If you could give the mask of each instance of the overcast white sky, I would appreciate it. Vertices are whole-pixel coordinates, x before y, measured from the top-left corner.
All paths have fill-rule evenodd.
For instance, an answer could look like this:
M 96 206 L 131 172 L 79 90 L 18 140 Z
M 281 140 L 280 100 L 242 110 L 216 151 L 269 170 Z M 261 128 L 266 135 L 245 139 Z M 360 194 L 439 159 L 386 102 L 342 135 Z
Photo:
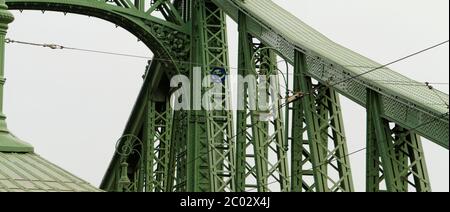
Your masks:
M 7 45 L 6 66 L 6 75 L 8 79 L 5 94 L 5 109 L 10 130 L 19 137 L 34 145 L 37 153 L 82 178 L 98 186 L 113 154 L 115 142 L 121 135 L 142 82 L 142 76 L 146 64 L 145 60 L 68 51 L 54 50 L 18 45 Z M 449 0 L 275 0 L 282 6 L 335 41 L 381 63 L 386 63 L 449 38 Z M 56 43 L 68 46 L 151 56 L 151 52 L 131 34 L 122 29 L 102 20 L 77 15 L 48 12 L 44 15 L 39 11 L 26 11 L 22 14 L 15 11 L 16 21 L 10 25 L 8 36 L 13 39 L 49 43 Z M 447 45 L 391 66 L 395 70 L 418 81 L 439 82 L 448 83 L 449 73 L 449 50 Z M 434 191 L 449 191 L 449 152 L 428 141 L 424 141 L 428 165 Z M 347 99 L 343 99 L 344 116 L 350 152 L 365 147 L 365 110 Z M 365 152 L 351 156 L 355 184 L 358 191 L 363 191 L 365 187 Z M 236 67 L 237 54 L 237 25 L 229 22 L 230 61 L 232 66 Z M 434 86 L 448 94 L 449 89 L 448 84 Z

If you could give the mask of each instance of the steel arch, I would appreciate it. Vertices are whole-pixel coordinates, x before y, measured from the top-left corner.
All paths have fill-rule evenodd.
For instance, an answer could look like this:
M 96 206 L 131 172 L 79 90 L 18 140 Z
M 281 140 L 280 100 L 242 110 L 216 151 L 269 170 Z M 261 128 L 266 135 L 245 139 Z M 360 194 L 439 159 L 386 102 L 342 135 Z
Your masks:
M 188 27 L 183 23 L 172 22 L 150 15 L 151 12 L 133 5 L 126 5 L 122 3 L 117 3 L 123 1 L 95 0 L 6 0 L 9 10 L 31 10 L 52 11 L 77 14 L 96 17 L 112 23 L 125 29 L 134 35 L 146 45 L 159 59 L 168 62 L 166 63 L 174 68 L 165 69 L 169 72 L 168 75 L 173 75 L 179 73 L 183 64 L 181 61 L 187 61 L 189 57 L 189 36 Z

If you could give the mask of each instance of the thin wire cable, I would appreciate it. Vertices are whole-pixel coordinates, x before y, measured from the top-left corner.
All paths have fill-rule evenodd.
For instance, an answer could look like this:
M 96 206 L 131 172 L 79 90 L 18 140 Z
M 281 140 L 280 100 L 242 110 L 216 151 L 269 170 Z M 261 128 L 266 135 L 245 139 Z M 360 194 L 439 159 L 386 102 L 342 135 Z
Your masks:
M 130 57 L 144 59 L 151 59 L 151 58 L 143 56 L 129 54 L 125 54 L 119 53 L 96 50 L 80 48 L 70 47 L 54 44 L 43 44 L 31 42 L 23 41 L 18 41 L 7 38 L 5 41 L 7 43 L 16 43 L 26 45 L 45 47 L 53 49 L 66 49 L 70 50 L 86 52 L 104 54 L 112 55 L 117 56 Z M 390 65 L 397 63 L 415 56 L 433 49 L 443 45 L 449 42 L 449 40 L 440 43 L 424 49 L 414 53 L 401 58 L 386 64 L 378 67 L 376 67 L 370 70 L 360 74 L 330 85 L 326 85 L 328 90 L 328 87 L 332 87 L 363 76 L 378 70 L 385 68 Z M 289 85 L 284 74 L 281 70 L 277 68 L 277 72 L 281 73 L 287 87 L 283 86 L 286 91 L 293 93 L 296 93 L 289 89 Z M 448 109 L 448 104 L 436 91 L 432 89 L 433 91 Z M 157 58 L 153 60 L 158 60 L 162 61 L 173 62 L 171 60 L 157 59 Z M 286 61 L 287 70 L 289 70 L 289 65 Z M 234 69 L 238 68 L 229 67 L 227 68 Z M 186 62 L 188 61 L 176 61 L 179 62 Z M 277 61 L 277 64 L 281 62 L 283 61 Z M 430 84 L 426 82 L 425 85 Z M 189 62 L 188 63 L 192 64 L 196 64 Z M 291 104 L 291 103 L 287 104 L 286 106 Z
M 5 38 L 5 43 L 9 44 L 10 43 L 14 43 L 26 45 L 36 46 L 54 49 L 66 49 L 70 50 L 86 52 L 119 56 L 135 58 L 160 61 L 165 62 L 176 62 L 184 64 L 189 64 L 194 65 L 203 66 L 203 64 L 190 62 L 191 61 L 183 61 L 155 58 L 131 54 L 126 54 L 114 52 L 105 51 L 89 49 L 81 48 L 70 47 L 61 45 L 53 44 L 48 44 L 36 43 L 27 41 L 23 41 L 13 40 L 9 38 Z M 363 73 L 344 80 L 331 85 L 329 86 L 334 86 L 362 76 L 375 71 L 386 68 L 388 66 L 399 62 L 422 53 L 438 47 L 445 44 L 449 42 L 448 40 L 438 44 L 425 49 L 392 62 L 378 67 L 374 67 L 374 68 L 368 71 Z M 373 68 L 369 66 L 347 65 L 342 65 L 346 67 Z M 238 70 L 240 69 L 235 67 L 229 66 L 223 68 L 226 68 L 234 70 Z M 280 71 L 282 70 L 277 69 L 282 75 L 286 82 L 286 76 Z M 431 84 L 442 84 L 446 85 L 447 83 L 428 83 Z M 321 64 L 327 65 L 325 62 L 319 61 Z M 331 67 L 333 70 L 337 71 L 337 68 Z M 289 64 L 287 64 L 287 68 L 289 68 Z M 296 75 L 295 73 L 291 75 Z M 289 90 L 290 92 L 294 91 Z M 280 62 L 279 60 L 277 64 Z
M 410 84 L 423 86 L 428 84 L 433 85 L 449 85 L 449 83 L 447 82 L 423 82 L 409 81 L 391 80 L 372 80 L 376 82 L 386 83 L 390 83 L 394 84 L 399 83 Z
M 10 44 L 14 44 L 14 43 L 18 44 L 35 46 L 40 47 L 49 48 L 55 50 L 57 49 L 62 50 L 67 49 L 65 50 L 70 50 L 86 52 L 93 53 L 104 54 L 116 56 L 121 56 L 142 59 L 151 60 L 165 62 L 170 62 L 168 63 L 174 62 L 183 64 L 187 64 L 199 66 L 204 66 L 204 64 L 192 62 L 190 61 L 185 61 L 166 59 L 158 58 L 154 58 L 138 55 L 130 54 L 126 54 L 114 52 L 98 50 L 71 47 L 55 44 L 51 44 L 37 43 L 26 41 L 13 40 L 9 38 L 5 38 L 5 43 Z M 248 70 L 246 69 L 242 69 L 230 66 L 227 66 L 223 68 L 227 68 L 233 70 Z M 280 71 L 282 70 L 277 69 Z
M 192 61 L 184 61 L 167 59 L 157 58 L 153 58 L 139 55 L 129 54 L 125 54 L 114 52 L 97 50 L 81 48 L 70 47 L 56 44 L 49 44 L 37 43 L 26 41 L 13 40 L 9 38 L 5 38 L 5 43 L 10 44 L 18 44 L 35 46 L 48 48 L 53 49 L 65 50 L 63 49 L 71 50 L 80 51 L 93 53 L 104 54 L 119 56 L 129 57 L 141 59 L 152 60 L 164 62 L 174 62 L 183 64 L 187 64 L 199 66 L 204 66 L 204 64 L 191 62 Z M 229 66 L 223 68 L 227 68 L 235 70 L 238 70 L 238 68 Z
M 333 84 L 332 84 L 327 87 L 333 87 L 340 84 L 344 83 L 351 80 L 356 79 L 368 74 L 379 70 L 387 67 L 388 66 L 395 64 L 402 61 L 418 55 L 448 43 L 450 41 L 448 40 L 445 41 L 432 46 L 416 52 L 401 58 L 388 63 L 372 69 L 357 75 L 353 76 L 349 78 Z
M 315 91 L 319 93 L 324 91 L 330 88 L 347 82 L 351 80 L 356 79 L 373 72 L 377 71 L 386 67 L 402 61 L 418 55 L 420 54 L 436 48 L 445 44 L 449 42 L 449 39 L 445 41 L 432 46 L 413 53 L 401 58 L 375 68 L 362 73 L 357 75 L 352 76 L 348 78 L 337 82 L 332 84 L 324 84 L 324 86 L 323 90 L 318 90 L 321 89 L 321 86 L 313 89 Z M 287 105 L 293 104 L 292 103 L 292 102 L 288 104 Z M 447 107 L 448 109 L 448 105 L 446 103 Z
M 425 87 L 428 86 L 424 83 L 425 84 L 413 83 L 408 83 L 404 82 L 406 83 L 396 82 L 383 82 L 380 84 L 388 85 L 392 85 L 405 86 L 420 87 Z
M 449 85 L 450 83 L 448 82 L 421 82 L 410 80 L 411 81 L 401 80 L 370 80 L 374 82 L 379 82 L 383 84 L 403 84 L 407 85 L 408 84 L 422 86 L 426 86 L 426 84 L 435 85 Z M 298 74 L 291 73 L 287 74 L 290 76 L 294 76 Z
M 53 49 L 67 49 L 71 50 L 89 52 L 93 53 L 106 54 L 118 56 L 131 57 L 145 59 L 152 59 L 148 57 L 136 55 L 111 52 L 96 50 L 80 48 L 69 47 L 60 45 L 52 44 L 43 44 L 31 42 L 13 40 L 8 38 L 4 40 L 7 43 L 16 43 L 26 45 L 45 47 Z M 414 53 L 401 58 L 381 66 L 377 67 L 365 72 L 351 77 L 330 85 L 327 85 L 327 87 L 332 87 L 360 77 L 394 64 L 410 58 L 438 47 L 443 45 L 449 42 L 448 40 L 442 42 Z M 158 60 L 170 62 L 175 62 L 171 60 L 157 59 L 153 59 L 154 60 Z M 177 62 L 181 62 L 193 64 L 197 64 L 192 62 L 184 61 L 174 61 Z M 282 75 L 286 82 L 286 76 L 280 71 L 282 70 L 277 69 Z M 447 83 L 428 83 L 431 84 L 449 84 Z M 233 69 L 237 69 L 239 68 L 227 67 Z M 352 65 L 345 65 L 348 66 L 354 66 Z M 441 100 L 443 99 L 438 95 Z M 363 67 L 366 68 L 371 68 L 369 67 Z M 442 102 L 446 103 L 445 101 Z M 364 66 L 359 66 L 362 67 Z M 287 89 L 289 88 L 284 88 Z
M 86 52 L 95 53 L 111 55 L 117 56 L 130 57 L 135 58 L 148 59 L 152 59 L 149 57 L 141 56 L 137 55 L 127 54 L 111 52 L 102 51 L 96 50 L 86 49 L 76 48 L 68 47 L 64 47 L 64 49 L 68 49 L 70 50 Z
M 129 54 L 125 54 L 114 52 L 105 51 L 89 49 L 81 48 L 70 47 L 61 45 L 53 44 L 48 44 L 36 43 L 27 41 L 23 41 L 13 40 L 7 37 L 5 40 L 6 44 L 13 43 L 28 45 L 51 48 L 52 49 L 66 49 L 71 50 L 88 52 L 95 53 L 113 55 L 118 56 L 131 57 L 143 59 L 147 59 L 151 60 L 152 58 L 144 56 Z M 443 45 L 449 42 L 448 40 L 433 46 L 425 49 L 415 53 L 407 56 L 398 60 L 378 67 L 373 67 L 374 68 L 368 71 L 368 73 L 381 69 L 386 68 L 388 66 L 401 61 L 417 55 L 435 48 L 439 46 Z M 156 58 L 152 60 L 155 60 L 169 62 L 177 62 L 187 64 L 198 65 L 202 65 L 204 64 L 189 62 L 191 61 L 183 61 L 163 59 Z M 347 67 L 370 68 L 373 68 L 368 66 L 348 65 L 341 65 Z M 233 69 L 237 70 L 238 68 L 229 66 L 225 68 Z M 359 77 L 357 75 L 353 77 Z M 324 64 L 326 63 L 320 62 Z
M 7 43 L 15 43 L 25 45 L 29 45 L 33 46 L 44 47 L 52 49 L 58 49 L 62 50 L 64 49 L 78 51 L 94 53 L 111 55 L 118 56 L 128 57 L 144 59 L 152 59 L 149 57 L 141 56 L 139 55 L 127 54 L 112 52 L 89 49 L 79 48 L 70 47 L 54 44 L 46 44 L 36 43 L 24 41 L 20 41 L 14 40 L 8 38 L 4 41 Z

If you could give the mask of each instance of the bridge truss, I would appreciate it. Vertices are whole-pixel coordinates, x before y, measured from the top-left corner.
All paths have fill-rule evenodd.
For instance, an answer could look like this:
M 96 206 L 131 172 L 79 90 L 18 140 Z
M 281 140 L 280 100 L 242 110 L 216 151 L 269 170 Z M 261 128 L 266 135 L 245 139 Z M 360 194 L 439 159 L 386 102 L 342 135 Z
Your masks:
M 146 44 L 155 55 L 148 65 L 144 82 L 122 137 L 117 143 L 117 149 L 101 185 L 101 189 L 108 191 L 141 192 L 181 192 L 185 191 L 206 192 L 238 191 L 347 192 L 354 191 L 351 167 L 340 101 L 340 94 L 367 108 L 367 191 L 432 191 L 420 137 L 425 137 L 448 150 L 448 95 L 426 87 L 398 87 L 382 84 L 379 80 L 392 80 L 418 83 L 329 40 L 269 0 L 5 0 L 10 10 L 47 10 L 83 14 L 107 20 L 128 30 Z M 207 77 L 214 69 L 222 70 L 224 75 L 229 73 L 226 15 L 236 20 L 239 27 L 239 74 L 259 76 L 280 75 L 289 71 L 280 71 L 277 58 L 282 58 L 293 67 L 293 86 L 283 86 L 280 77 L 264 80 L 257 78 L 256 85 L 265 89 L 254 91 L 244 84 L 235 85 L 240 93 L 237 97 L 244 100 L 244 107 L 235 112 L 231 108 L 230 81 L 225 77 L 201 89 L 201 93 L 192 92 L 190 106 L 195 107 L 195 97 L 210 94 L 209 99 L 219 99 L 220 110 L 174 110 L 171 106 L 173 90 L 169 87 L 172 77 L 181 74 L 189 77 L 191 85 L 197 85 L 195 67 L 200 67 L 200 77 Z M 267 110 L 253 109 L 250 97 L 260 92 L 269 94 Z M 284 98 L 275 98 L 277 94 L 284 92 Z

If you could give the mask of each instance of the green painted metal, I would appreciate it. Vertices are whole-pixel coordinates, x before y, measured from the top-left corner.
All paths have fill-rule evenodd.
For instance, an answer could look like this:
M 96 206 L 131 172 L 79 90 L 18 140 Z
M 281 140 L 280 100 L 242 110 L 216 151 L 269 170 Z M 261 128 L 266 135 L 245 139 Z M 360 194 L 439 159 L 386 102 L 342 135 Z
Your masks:
M 166 185 L 162 190 L 167 191 L 234 191 L 234 150 L 232 117 L 229 111 L 212 112 L 208 111 L 175 111 L 171 137 L 172 143 L 169 147 L 174 149 L 165 156 L 165 172 L 159 178 L 165 182 L 153 178 L 158 184 Z M 224 14 L 208 1 L 200 1 L 193 5 L 197 12 L 193 19 L 199 18 L 204 25 L 199 25 L 191 32 L 198 38 L 193 41 L 192 60 L 203 65 L 204 70 L 202 75 L 206 76 L 213 67 L 228 67 Z M 129 133 L 138 136 L 143 129 L 150 133 L 148 137 L 153 137 L 155 133 L 152 127 L 147 126 L 142 120 L 143 109 L 139 109 L 139 114 L 131 118 L 129 126 L 135 126 L 133 131 L 127 130 L 125 134 Z M 112 163 L 109 170 L 110 177 L 106 177 L 102 186 L 114 185 L 107 180 L 113 177 L 113 170 L 117 170 L 118 165 Z M 155 164 L 148 160 L 157 156 L 150 152 L 147 156 L 146 163 Z M 138 176 L 137 170 L 129 166 L 131 176 Z M 144 100 L 138 100 L 137 104 L 138 108 L 143 108 Z M 224 51 L 219 58 L 216 54 L 218 47 Z M 149 84 L 144 84 L 141 93 L 148 89 Z M 147 170 L 153 174 L 157 171 L 147 166 Z M 186 71 L 189 66 L 183 63 L 182 70 Z M 157 113 L 149 111 L 149 117 L 154 117 Z M 154 124 L 154 120 L 148 121 L 149 125 Z M 223 93 L 228 92 L 224 84 Z M 146 71 L 151 74 L 156 70 Z M 141 95 L 138 99 L 146 99 Z M 135 185 L 131 179 L 131 187 Z M 218 42 L 209 42 L 214 39 Z M 151 152 L 152 148 L 146 151 Z M 220 26 L 218 31 L 216 26 Z M 225 104 L 230 103 L 225 100 Z
M 189 111 L 174 111 L 173 114 L 174 119 L 172 126 L 172 145 L 171 149 L 174 150 L 170 153 L 169 172 L 168 181 L 174 183 L 169 183 L 167 189 L 169 191 L 184 192 L 193 190 L 188 190 L 188 167 L 192 163 L 187 161 L 192 161 L 191 154 L 188 154 L 188 144 L 190 144 L 189 139 Z M 192 25 L 192 1 L 178 0 L 173 3 L 186 25 L 184 28 L 190 32 L 189 36 L 191 39 L 193 34 Z M 191 61 L 192 53 L 192 43 L 190 39 L 188 48 L 188 51 L 186 59 L 181 61 L 181 73 L 183 73 L 189 76 L 192 65 L 189 61 Z
M 173 179 L 171 173 L 171 165 L 172 153 L 171 148 L 173 147 L 172 140 L 172 135 L 173 113 L 170 104 L 167 88 L 165 88 L 159 83 L 165 83 L 164 65 L 158 61 L 155 66 L 150 65 L 148 68 L 146 77 L 151 79 L 150 82 L 151 87 L 147 90 L 146 111 L 142 132 L 143 144 L 143 156 L 144 176 L 140 178 L 145 178 L 144 183 L 142 186 L 146 192 L 162 192 L 169 191 L 173 185 Z
M 145 191 L 150 192 L 168 192 L 174 183 L 170 172 L 171 168 L 170 163 L 171 158 L 172 136 L 172 120 L 173 122 L 172 111 L 169 101 L 163 102 L 162 103 L 149 99 L 147 107 L 147 122 L 144 128 L 144 136 L 147 135 L 145 149 L 147 158 L 146 159 L 146 186 Z
M 228 83 L 222 83 L 218 89 L 211 87 L 203 88 L 202 94 L 208 96 L 206 100 L 212 100 L 217 97 L 221 99 L 220 105 L 222 109 L 218 110 L 196 110 L 195 104 L 198 99 L 193 89 L 193 105 L 194 111 L 190 112 L 188 151 L 188 162 L 193 161 L 192 164 L 188 164 L 188 190 L 193 191 L 234 191 L 235 161 L 233 123 L 232 114 L 230 110 L 230 99 Z M 198 63 L 200 66 L 202 79 L 210 75 L 212 70 L 218 67 L 224 69 L 228 75 L 229 71 L 227 41 L 225 15 L 215 4 L 208 0 L 198 0 L 193 2 L 193 27 L 192 34 L 193 40 L 192 53 L 193 69 Z M 208 105 L 211 109 L 216 107 L 212 105 Z M 194 78 L 193 71 L 190 77 Z M 196 85 L 195 80 L 191 84 Z
M 139 6 L 143 0 L 132 2 L 131 1 L 79 0 L 7 0 L 6 2 L 11 10 L 41 10 L 58 11 L 68 13 L 73 13 L 101 18 L 124 28 L 134 35 L 148 46 L 161 60 L 168 61 L 167 64 L 173 67 L 165 69 L 169 75 L 175 75 L 186 71 L 186 65 L 184 61 L 188 61 L 189 57 L 190 35 L 188 23 L 177 21 L 172 16 L 178 17 L 181 11 L 173 6 L 168 7 L 167 5 L 173 5 L 167 0 L 163 0 L 153 1 L 153 5 L 159 4 L 157 11 L 152 7 L 146 10 Z M 164 13 L 170 11 L 170 13 L 163 18 L 157 17 L 162 13 Z
M 309 150 L 309 141 L 304 139 L 304 135 L 306 132 L 304 112 L 303 105 L 301 101 L 294 101 L 291 108 L 287 108 L 292 111 L 291 130 L 291 139 L 290 137 L 291 145 L 291 191 L 296 192 L 309 191 L 313 191 L 313 186 L 308 185 L 308 181 L 313 183 L 314 179 L 306 179 L 309 178 L 313 178 L 312 171 L 308 172 L 302 167 L 306 167 L 306 164 L 311 163 Z M 293 91 L 301 91 L 301 75 L 297 74 L 294 77 L 294 84 Z
M 251 140 L 247 138 L 247 123 L 248 115 L 247 110 L 238 110 L 237 113 L 236 156 L 236 191 L 240 192 L 244 192 L 248 186 L 246 183 L 246 179 L 252 176 L 255 178 L 257 177 L 254 169 L 248 167 L 247 163 L 249 163 L 248 157 L 253 156 L 252 162 L 256 164 L 255 160 L 253 155 L 247 156 L 247 149 L 251 143 L 246 141 Z M 250 46 L 251 42 L 251 37 L 247 31 L 246 20 L 246 16 L 241 13 L 239 17 L 238 28 L 239 34 L 238 57 L 239 55 L 238 64 L 238 71 L 240 75 L 245 76 L 247 71 L 251 69 L 250 60 L 251 62 L 251 56 L 253 53 L 253 48 Z M 238 95 L 238 99 L 243 99 L 246 106 L 248 104 L 247 95 L 247 89 L 248 85 L 244 83 L 244 87 L 238 87 L 238 91 L 244 91 L 243 93 L 239 92 Z M 253 186 L 257 189 L 257 184 Z M 251 175 L 247 175 L 248 172 Z M 256 178 L 255 181 L 256 184 Z
M 99 192 L 102 191 L 70 173 L 51 163 L 39 156 L 33 153 L 10 153 L 0 152 L 0 192 L 79 192 Z
M 3 112 L 3 99 L 4 85 L 6 81 L 4 75 L 5 43 L 5 38 L 8 28 L 8 24 L 14 20 L 14 16 L 7 10 L 8 8 L 3 0 L 0 0 L 0 152 L 25 152 L 23 153 L 32 152 L 34 150 L 32 146 L 13 135 L 8 129 L 6 121 L 6 117 Z
M 369 90 L 367 99 L 369 107 L 367 111 L 368 120 L 367 151 L 367 191 L 372 192 L 377 192 L 381 190 L 381 185 L 384 180 L 388 192 L 406 192 L 411 188 L 419 192 L 427 192 L 431 191 L 431 187 L 423 150 L 420 139 L 414 132 L 409 131 L 394 123 L 395 127 L 391 128 L 390 122 L 381 117 L 382 104 L 381 99 L 381 95 L 375 91 Z
M 243 12 L 248 16 L 247 23 L 250 33 L 268 46 L 274 47 L 284 59 L 294 65 L 294 54 L 295 50 L 305 53 L 310 68 L 306 74 L 325 84 L 333 85 L 334 90 L 366 108 L 366 89 L 380 90 L 383 97 L 384 106 L 383 117 L 393 122 L 399 123 L 407 129 L 414 129 L 420 135 L 447 149 L 449 148 L 449 116 L 448 112 L 449 98 L 448 94 L 435 90 L 431 90 L 422 82 L 418 82 L 408 78 L 388 68 L 384 68 L 358 78 L 350 79 L 351 76 L 356 76 L 381 65 L 332 41 L 270 0 L 212 0 L 223 10 L 236 21 L 238 21 L 239 11 Z M 349 79 L 344 83 L 338 82 Z M 404 83 L 393 83 L 399 81 Z
M 149 99 L 156 98 L 156 96 L 165 96 L 162 94 L 156 95 L 157 92 L 164 93 L 168 91 L 159 90 L 159 85 L 164 80 L 160 80 L 165 76 L 164 66 L 156 56 L 146 69 L 146 73 L 143 85 L 137 99 L 123 134 L 125 136 L 134 136 L 142 141 L 146 141 L 144 134 L 145 125 L 150 125 L 146 120 L 148 109 L 147 104 Z M 112 191 L 117 191 L 117 184 L 120 178 L 121 168 L 123 162 L 129 158 L 124 158 L 123 153 L 119 154 L 121 150 L 123 150 L 126 143 L 121 140 L 117 144 L 116 151 L 108 169 L 100 186 L 103 190 Z M 132 151 L 142 151 L 142 146 L 131 144 Z M 165 98 L 159 101 L 165 102 Z M 140 148 L 136 150 L 133 148 L 139 148 Z M 149 93 L 152 94 L 150 97 Z
M 258 85 L 258 91 L 249 89 L 249 84 L 244 84 L 243 87 L 238 87 L 239 95 L 238 99 L 245 102 L 244 111 L 238 111 L 237 148 L 237 187 L 238 191 L 247 191 L 256 190 L 260 192 L 267 192 L 273 190 L 269 187 L 276 182 L 279 184 L 278 190 L 283 191 L 290 191 L 287 151 L 281 109 L 281 100 L 270 98 L 268 110 L 261 110 L 258 106 L 259 104 L 258 99 L 255 103 L 257 108 L 253 108 L 250 102 L 250 97 L 258 96 L 258 93 L 266 93 L 270 96 L 279 95 L 279 83 L 278 78 L 273 79 L 269 76 L 278 76 L 276 56 L 271 50 L 264 47 L 263 45 L 254 43 L 252 38 L 248 33 L 246 26 L 245 15 L 241 13 L 239 23 L 239 75 L 244 76 L 264 76 L 268 79 L 260 79 L 253 83 L 249 83 Z M 263 117 L 273 117 L 266 120 L 262 120 Z M 275 83 L 270 81 L 275 79 Z
M 188 113 L 185 111 L 174 111 L 173 131 L 172 139 L 173 141 L 173 152 L 171 158 L 171 173 L 169 176 L 174 176 L 175 183 L 173 187 L 168 190 L 179 192 L 184 192 L 188 191 L 187 188 L 187 167 L 188 163 L 187 154 L 187 124 L 188 126 L 187 119 Z
M 76 13 L 101 18 L 123 27 L 143 41 L 156 55 L 147 68 L 144 83 L 113 158 L 101 185 L 103 190 L 124 192 L 245 191 L 354 191 L 338 92 L 367 108 L 368 113 L 367 146 L 367 191 L 381 191 L 383 181 L 387 191 L 431 191 L 420 135 L 448 149 L 448 107 L 448 95 L 425 87 L 401 85 L 395 86 L 381 83 L 385 79 L 420 84 L 386 68 L 358 78 L 350 78 L 380 65 L 331 41 L 269 0 L 117 0 L 5 0 L 11 9 L 47 10 Z M 281 91 L 278 78 L 271 81 L 256 80 L 256 84 L 267 89 L 252 92 L 248 85 L 240 88 L 239 100 L 244 99 L 245 110 L 237 111 L 237 133 L 235 136 L 228 81 L 211 83 L 199 93 L 192 87 L 192 100 L 207 94 L 205 99 L 213 100 L 226 109 L 214 110 L 199 109 L 188 111 L 174 111 L 169 107 L 171 90 L 168 86 L 170 77 L 180 73 L 190 76 L 192 86 L 198 86 L 202 83 L 195 81 L 195 67 L 199 65 L 201 78 L 207 77 L 214 68 L 223 68 L 229 74 L 228 54 L 225 13 L 239 22 L 239 75 L 278 75 L 276 56 L 282 57 L 294 66 L 294 94 L 303 92 L 304 96 L 292 102 L 271 98 L 272 110 L 252 110 L 249 97 L 259 93 L 277 94 Z M 0 115 L 0 151 L 32 152 L 32 147 L 19 141 L 7 130 L 4 115 Z M 6 25 L 10 18 L 0 2 L 0 78 L 3 79 L 3 56 Z M 1 80 L 0 93 L 2 98 L 4 80 Z M 260 118 L 274 116 L 268 121 Z M 222 101 L 217 102 L 216 97 L 220 97 Z
M 303 92 L 308 94 L 302 100 L 303 107 L 306 124 L 309 149 L 309 159 L 312 164 L 312 169 L 314 177 L 314 185 L 306 186 L 307 189 L 315 188 L 319 192 L 339 191 L 350 192 L 354 190 L 353 185 L 350 164 L 343 126 L 339 100 L 338 95 L 330 88 L 323 87 L 320 85 L 313 85 L 311 78 L 305 75 L 309 67 L 306 61 L 306 56 L 302 53 L 297 51 L 295 58 L 295 73 L 299 75 L 297 78 L 297 83 Z M 296 142 L 302 142 L 297 134 Z M 296 167 L 297 174 L 301 168 Z M 301 163 L 302 159 L 298 159 L 297 163 Z M 301 121 L 297 117 L 296 122 Z
M 173 161 L 173 154 L 171 149 L 174 145 L 172 141 L 172 124 L 174 119 L 167 91 L 158 86 L 159 83 L 164 83 L 166 79 L 162 64 L 159 60 L 154 59 L 147 69 L 144 84 L 130 120 L 122 138 L 118 142 L 116 149 L 116 154 L 100 187 L 108 191 L 157 192 L 167 192 L 172 190 L 174 184 Z

